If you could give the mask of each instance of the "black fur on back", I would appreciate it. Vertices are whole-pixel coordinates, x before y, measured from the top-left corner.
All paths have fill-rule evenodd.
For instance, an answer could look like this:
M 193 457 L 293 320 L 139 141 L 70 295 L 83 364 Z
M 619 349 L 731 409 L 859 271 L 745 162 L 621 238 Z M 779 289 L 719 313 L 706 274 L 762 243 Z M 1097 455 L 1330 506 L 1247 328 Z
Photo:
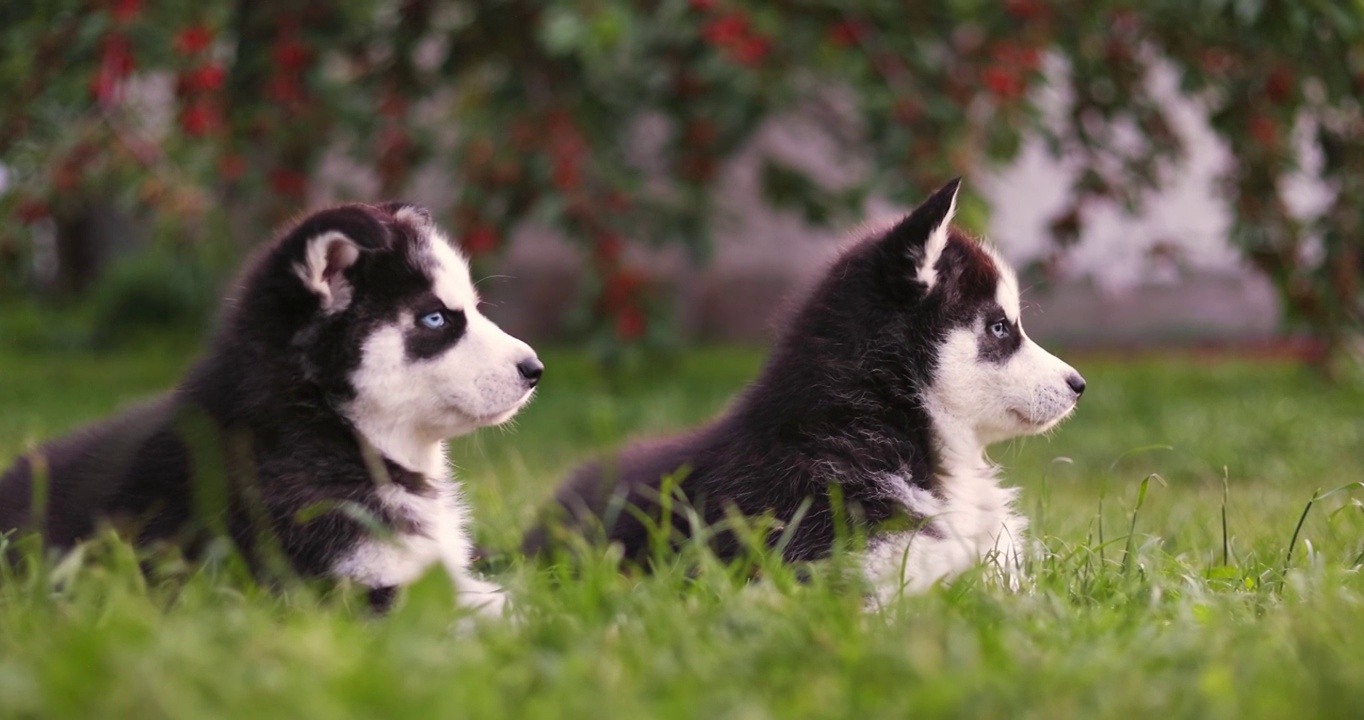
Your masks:
M 931 492 L 936 492 L 933 426 L 923 405 L 921 391 L 932 379 L 937 349 L 951 328 L 975 321 L 982 309 L 994 302 L 999 273 L 992 259 L 976 243 L 954 230 L 936 267 L 939 280 L 931 293 L 916 277 L 930 232 L 948 216 L 958 182 L 954 180 L 889 230 L 866 237 L 846 250 L 787 321 L 763 370 L 722 417 L 680 437 L 631 445 L 613 457 L 578 468 L 558 490 L 550 516 L 526 536 L 523 550 L 534 555 L 554 543 L 557 527 L 587 534 L 603 528 L 609 541 L 622 544 L 627 558 L 643 561 L 650 545 L 645 525 L 630 512 L 614 512 L 625 501 L 657 519 L 660 478 L 682 471 L 679 489 L 709 525 L 722 521 L 730 508 L 752 518 L 769 513 L 779 522 L 791 521 L 805 502 L 812 503 L 782 552 L 789 561 L 814 559 L 829 554 L 835 540 L 836 516 L 830 500 L 830 486 L 840 487 L 848 520 L 866 531 L 906 513 L 883 477 L 894 473 Z M 740 549 L 733 534 L 720 534 L 713 547 L 721 557 L 733 557 Z M 671 524 L 686 536 L 692 530 L 683 516 L 675 512 Z
M 405 207 L 426 218 L 425 211 L 399 202 L 382 205 L 347 204 L 309 215 L 249 260 L 220 316 L 218 329 L 206 352 L 176 389 L 151 403 L 52 442 L 23 457 L 0 478 L 0 533 L 13 529 L 41 531 L 46 545 L 69 548 L 106 522 L 128 531 L 139 545 L 167 540 L 192 551 L 216 531 L 229 534 L 259 571 L 276 557 L 302 576 L 320 576 L 365 533 L 362 525 L 338 507 L 348 503 L 401 530 L 403 519 L 390 516 L 375 497 L 376 476 L 420 493 L 434 492 L 423 475 L 369 451 L 338 407 L 354 395 L 348 379 L 359 363 L 362 342 L 374 328 L 406 307 L 419 307 L 432 292 L 418 230 L 394 217 Z M 309 240 L 330 232 L 340 232 L 360 249 L 359 258 L 342 271 L 354 294 L 345 309 L 328 314 L 297 274 Z M 34 493 L 35 467 L 44 467 L 45 492 Z M 40 517 L 34 518 L 35 503 L 46 507 Z

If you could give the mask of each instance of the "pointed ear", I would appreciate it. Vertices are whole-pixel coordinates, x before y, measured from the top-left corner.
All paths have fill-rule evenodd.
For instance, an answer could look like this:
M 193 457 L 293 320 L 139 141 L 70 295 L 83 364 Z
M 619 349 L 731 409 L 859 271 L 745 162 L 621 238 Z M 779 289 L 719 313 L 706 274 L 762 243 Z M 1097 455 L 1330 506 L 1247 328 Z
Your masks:
M 348 205 L 322 211 L 308 217 L 287 235 L 279 249 L 288 255 L 293 273 L 301 280 L 305 288 L 317 297 L 323 312 L 331 313 L 343 311 L 351 300 L 352 288 L 344 273 L 355 263 L 363 253 L 387 247 L 390 242 L 390 233 L 382 218 L 373 209 L 360 205 Z
M 936 265 L 947 245 L 950 223 L 955 213 L 957 196 L 961 180 L 959 176 L 950 181 L 934 193 L 887 233 L 885 241 L 897 252 L 908 258 L 912 265 L 914 278 L 931 291 L 937 282 Z

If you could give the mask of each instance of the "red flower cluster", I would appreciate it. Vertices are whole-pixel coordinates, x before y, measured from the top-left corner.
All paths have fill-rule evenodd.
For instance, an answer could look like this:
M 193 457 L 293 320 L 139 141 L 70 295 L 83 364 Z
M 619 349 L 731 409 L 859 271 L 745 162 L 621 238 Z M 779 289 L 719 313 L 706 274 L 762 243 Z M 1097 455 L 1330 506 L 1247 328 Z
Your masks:
M 615 266 L 619 261 L 621 252 L 623 248 L 623 242 L 619 235 L 613 232 L 606 231 L 600 233 L 596 236 L 593 248 L 594 256 L 598 263 L 604 266 Z
M 856 46 L 866 34 L 866 28 L 858 22 L 849 20 L 837 23 L 829 27 L 827 36 L 830 43 L 839 47 L 849 47 Z
M 181 30 L 175 37 L 174 46 L 176 51 L 184 55 L 195 55 L 209 48 L 213 40 L 213 34 L 210 29 L 202 25 L 194 25 Z
M 1277 146 L 1279 133 L 1278 128 L 1273 120 L 1263 115 L 1255 115 L 1249 121 L 1248 129 L 1251 136 L 1263 148 L 1271 149 Z
M 272 55 L 275 62 L 280 68 L 289 71 L 297 72 L 307 63 L 310 56 L 310 51 L 293 33 L 285 32 L 277 39 L 272 49 Z
M 16 209 L 16 213 L 21 223 L 25 225 L 29 225 L 50 216 L 51 211 L 47 203 L 37 199 L 30 198 L 21 201 Z
M 203 93 L 216 91 L 221 87 L 227 75 L 222 67 L 210 64 L 193 69 L 181 75 L 178 87 L 182 94 Z
M 462 244 L 471 255 L 484 255 L 493 251 L 500 245 L 500 237 L 496 229 L 486 224 L 480 224 L 473 227 L 464 235 Z
M 221 116 L 215 107 L 207 101 L 195 100 L 186 105 L 180 113 L 179 120 L 181 127 L 187 135 L 197 138 L 202 138 L 215 132 L 221 125 Z
M 132 74 L 135 66 L 132 50 L 132 45 L 126 35 L 112 30 L 103 40 L 99 66 L 90 84 L 90 92 L 101 105 L 110 106 L 118 100 L 118 90 L 122 81 Z
M 215 97 L 225 82 L 226 73 L 222 66 L 207 60 L 179 74 L 176 84 L 176 93 L 183 103 L 178 119 L 181 129 L 190 137 L 201 138 L 214 133 L 220 129 L 223 123 L 220 109 Z M 173 45 L 178 53 L 193 58 L 204 54 L 213 43 L 213 33 L 206 25 L 196 24 L 184 28 L 176 34 Z
M 991 48 L 992 62 L 982 72 L 981 80 L 988 90 L 998 99 L 1005 103 L 1019 99 L 1027 90 L 1027 76 L 1037 71 L 1040 65 L 1040 53 L 1037 48 L 1005 41 L 996 44 Z
M 636 340 L 643 336 L 647 330 L 647 320 L 643 312 L 635 307 L 629 307 L 617 315 L 615 326 L 616 335 L 621 340 L 627 342 Z
M 1265 93 L 1270 102 L 1281 103 L 1288 99 L 1294 90 L 1294 79 L 1292 73 L 1288 68 L 1280 66 L 1274 69 L 1270 74 L 1265 83 Z
M 548 149 L 552 165 L 552 182 L 562 193 L 576 190 L 582 185 L 582 166 L 588 151 L 586 140 L 567 112 L 554 113 L 550 121 Z
M 1040 20 L 1045 18 L 1050 12 L 1046 2 L 1042 0 L 1005 0 L 1004 7 L 1009 14 L 1020 20 Z
M 626 268 L 617 268 L 606 279 L 602 295 L 599 301 L 599 309 L 605 314 L 614 316 L 614 328 L 618 339 L 627 342 L 636 340 L 643 336 L 647 330 L 647 317 L 640 307 L 639 300 L 646 284 L 646 279 L 642 273 Z
M 991 65 L 982 72 L 982 81 L 992 94 L 998 98 L 1006 101 L 1013 100 L 1022 95 L 1024 87 L 1022 79 L 1018 74 L 1005 66 L 997 65 Z
M 708 43 L 721 49 L 732 61 L 747 67 L 756 67 L 767 57 L 771 49 L 770 41 L 765 37 L 753 31 L 747 18 L 739 12 L 732 12 L 706 22 L 701 31 L 701 37 Z
M 290 25 L 283 29 L 272 45 L 271 52 L 274 63 L 272 76 L 267 80 L 266 93 L 270 99 L 289 105 L 295 105 L 302 102 L 304 97 L 303 71 L 312 59 L 312 53 L 309 47 L 298 39 L 294 26 Z
M 134 19 L 141 12 L 142 0 L 112 0 L 111 5 L 111 13 L 115 21 L 121 24 L 129 22 Z
M 284 196 L 294 199 L 301 199 L 306 192 L 307 184 L 307 177 L 299 172 L 290 168 L 278 167 L 269 173 L 269 183 L 272 189 Z
M 691 119 L 683 127 L 677 165 L 678 174 L 685 180 L 695 183 L 706 183 L 713 179 L 718 168 L 716 144 L 719 136 L 719 129 L 713 121 L 706 119 Z

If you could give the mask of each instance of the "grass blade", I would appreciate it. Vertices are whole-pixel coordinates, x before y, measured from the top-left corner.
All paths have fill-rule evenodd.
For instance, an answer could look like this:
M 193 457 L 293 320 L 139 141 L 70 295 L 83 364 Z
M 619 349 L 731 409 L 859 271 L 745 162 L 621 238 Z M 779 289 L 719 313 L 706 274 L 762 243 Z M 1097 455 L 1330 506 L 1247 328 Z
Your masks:
M 1337 494 L 1357 490 L 1364 490 L 1364 482 L 1356 481 L 1335 488 L 1324 493 L 1319 489 L 1315 492 L 1304 508 L 1299 518 L 1287 549 L 1282 574 L 1286 574 L 1291 564 L 1297 541 L 1305 521 L 1313 506 L 1317 501 L 1328 498 Z
M 1229 567 L 1229 538 L 1227 514 L 1227 508 L 1229 492 L 1228 473 L 1228 468 L 1224 465 L 1223 483 L 1224 489 L 1222 498 L 1221 511 L 1222 549 L 1222 567 Z
M 1153 473 L 1148 475 L 1140 482 L 1137 500 L 1132 515 L 1121 564 L 1124 575 L 1130 571 L 1135 539 L 1135 530 L 1139 513 L 1144 504 L 1149 488 L 1150 482 L 1153 478 L 1162 485 L 1168 487 L 1166 482 L 1159 474 Z

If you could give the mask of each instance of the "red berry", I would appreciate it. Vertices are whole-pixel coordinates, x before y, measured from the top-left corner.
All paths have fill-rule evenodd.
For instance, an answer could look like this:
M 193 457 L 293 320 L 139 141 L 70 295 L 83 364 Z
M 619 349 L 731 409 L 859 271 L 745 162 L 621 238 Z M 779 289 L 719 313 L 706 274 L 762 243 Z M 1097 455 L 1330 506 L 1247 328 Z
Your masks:
M 308 47 L 292 36 L 287 35 L 277 40 L 272 51 L 273 60 L 282 68 L 288 70 L 296 70 L 302 67 L 308 61 L 309 53 Z
M 90 92 L 102 106 L 116 102 L 119 82 L 133 72 L 134 64 L 130 40 L 120 33 L 110 33 L 104 40 L 99 66 L 90 83 Z
M 1025 72 L 1034 72 L 1040 65 L 1040 53 L 1038 48 L 1008 41 L 1001 41 L 991 46 L 991 54 L 996 65 L 1005 68 L 1020 68 Z
M 276 74 L 267 81 L 266 94 L 270 99 L 283 103 L 294 103 L 300 101 L 302 97 L 302 87 L 296 78 L 290 75 Z
M 637 307 L 627 307 L 617 315 L 615 329 L 617 337 L 626 342 L 633 341 L 643 336 L 647 329 L 647 321 L 644 315 Z
M 1006 12 L 1021 20 L 1039 19 L 1045 17 L 1049 12 L 1045 3 L 1040 0 L 1005 0 L 1004 5 Z
M 215 65 L 207 65 L 190 72 L 186 76 L 186 86 L 190 91 L 209 92 L 216 90 L 222 86 L 226 76 L 224 69 Z
M 703 39 L 715 46 L 727 46 L 745 39 L 748 32 L 748 20 L 739 13 L 731 13 L 721 17 L 707 22 L 701 31 Z
M 123 23 L 129 22 L 139 14 L 141 9 L 142 0 L 113 0 L 111 10 L 113 16 L 116 22 Z
M 495 250 L 499 243 L 499 236 L 493 228 L 486 225 L 480 225 L 471 229 L 464 238 L 463 244 L 470 254 L 475 255 L 485 254 Z
M 1015 72 L 1000 65 L 991 65 L 985 69 L 982 75 L 982 81 L 990 92 L 998 98 L 1006 101 L 1015 99 L 1023 93 L 1023 81 Z
M 578 163 L 571 160 L 556 160 L 554 164 L 554 186 L 563 191 L 577 190 L 578 186 L 582 184 L 582 176 L 578 169 Z
M 116 89 L 116 83 L 110 74 L 101 69 L 91 78 L 89 90 L 92 96 L 102 105 L 106 105 L 110 103 L 114 100 Z
M 16 213 L 21 223 L 26 225 L 31 224 L 49 216 L 51 214 L 50 209 L 46 203 L 40 200 L 32 199 L 27 199 L 19 203 L 16 209 Z
M 857 45 L 860 41 L 864 31 L 861 25 L 853 21 L 843 21 L 830 27 L 827 32 L 828 39 L 833 45 L 841 47 L 849 47 Z
M 759 36 L 750 36 L 733 45 L 731 49 L 731 55 L 736 62 L 747 67 L 754 67 L 760 64 L 770 51 L 770 44 L 766 39 Z
M 1276 125 L 1271 119 L 1261 115 L 1255 115 L 1249 122 L 1249 133 L 1256 142 L 1265 147 L 1271 147 L 1277 144 L 1278 138 L 1278 131 Z
M 127 37 L 120 33 L 112 33 L 106 37 L 103 47 L 102 64 L 111 74 L 120 79 L 131 74 L 134 69 L 134 61 L 131 43 Z
M 204 102 L 196 102 L 185 108 L 180 117 L 180 122 L 183 130 L 191 137 L 203 137 L 216 130 L 219 124 L 219 116 L 214 108 Z
M 601 300 L 602 304 L 608 311 L 615 312 L 630 306 L 633 299 L 644 284 L 645 278 L 637 271 L 626 268 L 618 270 L 607 278 Z
M 593 250 L 597 259 L 604 264 L 609 265 L 616 263 L 619 258 L 623 244 L 619 235 L 609 231 L 598 234 Z
M 174 43 L 175 49 L 182 54 L 191 55 L 201 52 L 209 47 L 213 40 L 213 32 L 203 25 L 193 25 L 182 30 L 177 34 Z
M 289 168 L 276 168 L 269 173 L 269 183 L 272 189 L 281 194 L 293 198 L 300 198 L 306 193 L 307 179 L 303 174 Z
M 1293 77 L 1290 71 L 1282 66 L 1272 72 L 1266 82 L 1265 91 L 1268 98 L 1276 103 L 1285 101 L 1291 94 L 1293 87 Z

